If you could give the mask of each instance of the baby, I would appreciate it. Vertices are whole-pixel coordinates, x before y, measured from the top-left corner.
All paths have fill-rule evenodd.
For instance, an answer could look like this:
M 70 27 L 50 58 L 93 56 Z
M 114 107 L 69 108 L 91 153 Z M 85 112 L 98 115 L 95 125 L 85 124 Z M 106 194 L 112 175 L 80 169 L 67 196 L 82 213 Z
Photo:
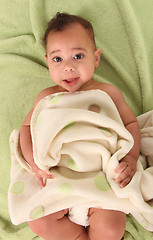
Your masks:
M 67 92 L 84 91 L 92 89 L 99 89 L 106 92 L 111 97 L 115 104 L 126 128 L 132 135 L 134 140 L 134 146 L 126 156 L 122 159 L 115 172 L 119 174 L 116 181 L 123 189 L 131 180 L 136 171 L 136 165 L 140 150 L 140 133 L 138 124 L 136 118 L 131 110 L 126 103 L 122 94 L 116 87 L 110 84 L 98 82 L 92 79 L 94 71 L 98 66 L 100 61 L 101 52 L 100 48 L 96 48 L 93 29 L 91 24 L 86 20 L 80 17 L 63 13 L 58 13 L 49 23 L 46 31 L 44 37 L 46 52 L 45 58 L 48 64 L 50 77 L 56 85 L 43 90 L 36 98 L 33 109 L 29 112 L 22 125 L 20 132 L 20 144 L 23 155 L 35 173 L 42 187 L 45 187 L 47 179 L 55 178 L 50 172 L 39 169 L 35 163 L 33 158 L 32 143 L 30 129 L 30 120 L 35 107 L 40 100 L 48 95 L 59 92 Z M 125 213 L 119 211 L 94 208 L 90 208 L 88 213 L 90 225 L 86 229 L 82 226 L 74 223 L 67 217 L 68 213 L 68 209 L 63 210 L 38 219 L 33 221 L 28 222 L 30 227 L 37 235 L 46 240 L 103 240 L 117 240 L 121 239 L 125 231 L 126 219 Z

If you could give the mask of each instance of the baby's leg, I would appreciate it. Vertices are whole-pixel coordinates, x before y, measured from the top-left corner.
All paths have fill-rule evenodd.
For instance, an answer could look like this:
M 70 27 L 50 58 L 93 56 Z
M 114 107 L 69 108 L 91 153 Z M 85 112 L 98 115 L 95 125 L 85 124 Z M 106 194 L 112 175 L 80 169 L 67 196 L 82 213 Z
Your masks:
M 88 240 L 103 240 L 101 239 L 110 240 L 120 240 L 124 234 L 125 230 L 126 222 L 126 217 L 125 213 L 119 211 L 107 210 L 99 209 L 95 208 L 91 208 L 89 211 L 89 221 L 90 225 L 87 229 L 88 235 Z
M 70 221 L 68 217 L 64 215 L 68 214 L 68 210 L 63 210 L 58 212 L 57 212 L 36 220 L 28 222 L 29 225 L 32 231 L 42 238 L 46 240 L 86 240 L 87 238 L 86 233 L 84 227 L 81 226 Z

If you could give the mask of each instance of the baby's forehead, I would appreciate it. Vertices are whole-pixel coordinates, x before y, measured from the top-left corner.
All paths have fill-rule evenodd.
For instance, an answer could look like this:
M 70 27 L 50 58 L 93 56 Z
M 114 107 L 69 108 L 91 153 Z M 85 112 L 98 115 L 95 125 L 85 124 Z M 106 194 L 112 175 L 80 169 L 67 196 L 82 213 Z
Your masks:
M 93 40 L 90 35 L 88 30 L 84 28 L 81 24 L 75 23 L 71 23 L 73 24 L 70 24 L 66 27 L 61 30 L 56 31 L 54 30 L 51 31 L 48 36 L 47 43 L 52 44 L 50 45 L 58 43 L 64 44 L 62 43 L 69 44 L 70 42 L 74 43 L 73 42 L 77 45 L 77 41 L 79 45 L 80 42 L 87 44 L 94 44 Z M 81 46 L 77 46 L 75 47 L 79 47 Z

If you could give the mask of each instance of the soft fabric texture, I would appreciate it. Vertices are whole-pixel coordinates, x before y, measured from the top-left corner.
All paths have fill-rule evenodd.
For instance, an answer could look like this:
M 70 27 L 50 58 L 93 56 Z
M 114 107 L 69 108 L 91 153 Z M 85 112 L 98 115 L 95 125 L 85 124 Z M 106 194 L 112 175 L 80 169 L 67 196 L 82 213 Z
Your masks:
M 10 138 L 12 166 L 11 173 L 11 182 L 9 190 L 9 207 L 12 223 L 19 224 L 26 221 L 30 221 L 64 209 L 70 208 L 69 216 L 72 221 L 84 226 L 88 226 L 88 209 L 91 207 L 96 207 L 104 209 L 110 209 L 123 211 L 127 214 L 131 213 L 143 227 L 153 232 L 153 207 L 148 202 L 153 199 L 153 193 L 152 189 L 153 179 L 153 166 L 147 166 L 145 171 L 140 161 L 137 162 L 137 170 L 132 180 L 126 187 L 122 188 L 115 181 L 117 174 L 115 174 L 115 169 L 122 158 L 129 152 L 133 145 L 133 139 L 130 133 L 126 130 L 115 105 L 109 95 L 102 91 L 98 90 L 89 90 L 75 93 L 59 93 L 48 96 L 41 100 L 37 105 L 32 115 L 30 127 L 31 129 L 34 161 L 38 167 L 44 170 L 50 170 L 55 177 L 54 179 L 48 180 L 47 185 L 42 189 L 35 174 L 31 173 L 31 169 L 22 156 L 19 144 L 19 130 L 14 130 Z M 147 163 L 147 156 L 153 157 L 153 152 L 151 153 L 147 143 L 153 145 L 153 110 L 149 114 L 141 116 L 140 120 L 142 136 L 143 151 L 145 159 L 142 161 Z M 150 139 L 145 141 L 148 137 Z
M 118 87 L 124 95 L 127 102 L 137 116 L 152 109 L 153 109 L 152 95 L 153 79 L 153 51 L 152 47 L 153 37 L 151 29 L 153 24 L 153 2 L 144 0 L 93 0 L 78 0 L 74 1 L 60 0 L 24 0 L 20 1 L 16 0 L 11 1 L 7 0 L 0 0 L 1 11 L 0 18 L 0 92 L 1 107 L 0 130 L 0 159 L 1 163 L 0 186 L 1 193 L 0 200 L 0 237 L 2 240 L 15 239 L 31 240 L 32 239 L 39 239 L 29 228 L 26 223 L 16 226 L 11 223 L 8 211 L 7 202 L 7 194 L 10 181 L 10 156 L 8 140 L 13 129 L 20 128 L 23 121 L 28 112 L 32 107 L 34 99 L 41 90 L 53 84 L 49 77 L 47 65 L 43 56 L 45 52 L 41 39 L 47 26 L 47 22 L 59 11 L 66 12 L 79 15 L 89 20 L 93 25 L 95 32 L 97 46 L 102 48 L 102 57 L 100 65 L 96 71 L 94 77 L 98 81 L 111 83 Z M 131 215 L 128 215 L 126 228 L 125 239 L 153 239 L 153 235 L 140 226 Z

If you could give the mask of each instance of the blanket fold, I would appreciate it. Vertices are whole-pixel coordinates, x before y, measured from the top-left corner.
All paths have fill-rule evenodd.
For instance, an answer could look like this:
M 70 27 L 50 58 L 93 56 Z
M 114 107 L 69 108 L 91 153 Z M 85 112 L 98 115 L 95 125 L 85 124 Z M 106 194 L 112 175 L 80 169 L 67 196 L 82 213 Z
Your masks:
M 141 145 L 142 151 L 137 164 L 137 171 L 132 180 L 126 187 L 121 189 L 115 181 L 117 175 L 114 170 L 117 166 L 122 158 L 129 152 L 133 145 L 133 139 L 131 135 L 125 128 L 115 105 L 109 95 L 102 91 L 98 90 L 91 90 L 72 93 L 57 93 L 46 97 L 39 102 L 34 111 L 31 120 L 31 129 L 34 159 L 39 168 L 44 170 L 49 169 L 56 178 L 48 180 L 45 188 L 41 189 L 35 175 L 24 159 L 21 152 L 19 144 L 19 130 L 14 130 L 10 136 L 11 158 L 12 163 L 11 172 L 11 182 L 8 195 L 9 203 L 9 208 L 11 219 L 14 224 L 19 224 L 25 221 L 30 221 L 66 208 L 70 208 L 69 216 L 72 221 L 85 226 L 89 225 L 87 213 L 90 207 L 119 210 L 125 212 L 126 214 L 131 213 L 143 227 L 150 231 L 153 231 L 153 210 L 152 203 L 153 195 L 152 191 L 153 175 L 153 168 L 151 164 L 151 159 L 153 155 L 148 149 L 149 144 L 147 140 L 152 141 L 153 125 L 153 111 L 138 117 L 141 130 L 142 143 Z

